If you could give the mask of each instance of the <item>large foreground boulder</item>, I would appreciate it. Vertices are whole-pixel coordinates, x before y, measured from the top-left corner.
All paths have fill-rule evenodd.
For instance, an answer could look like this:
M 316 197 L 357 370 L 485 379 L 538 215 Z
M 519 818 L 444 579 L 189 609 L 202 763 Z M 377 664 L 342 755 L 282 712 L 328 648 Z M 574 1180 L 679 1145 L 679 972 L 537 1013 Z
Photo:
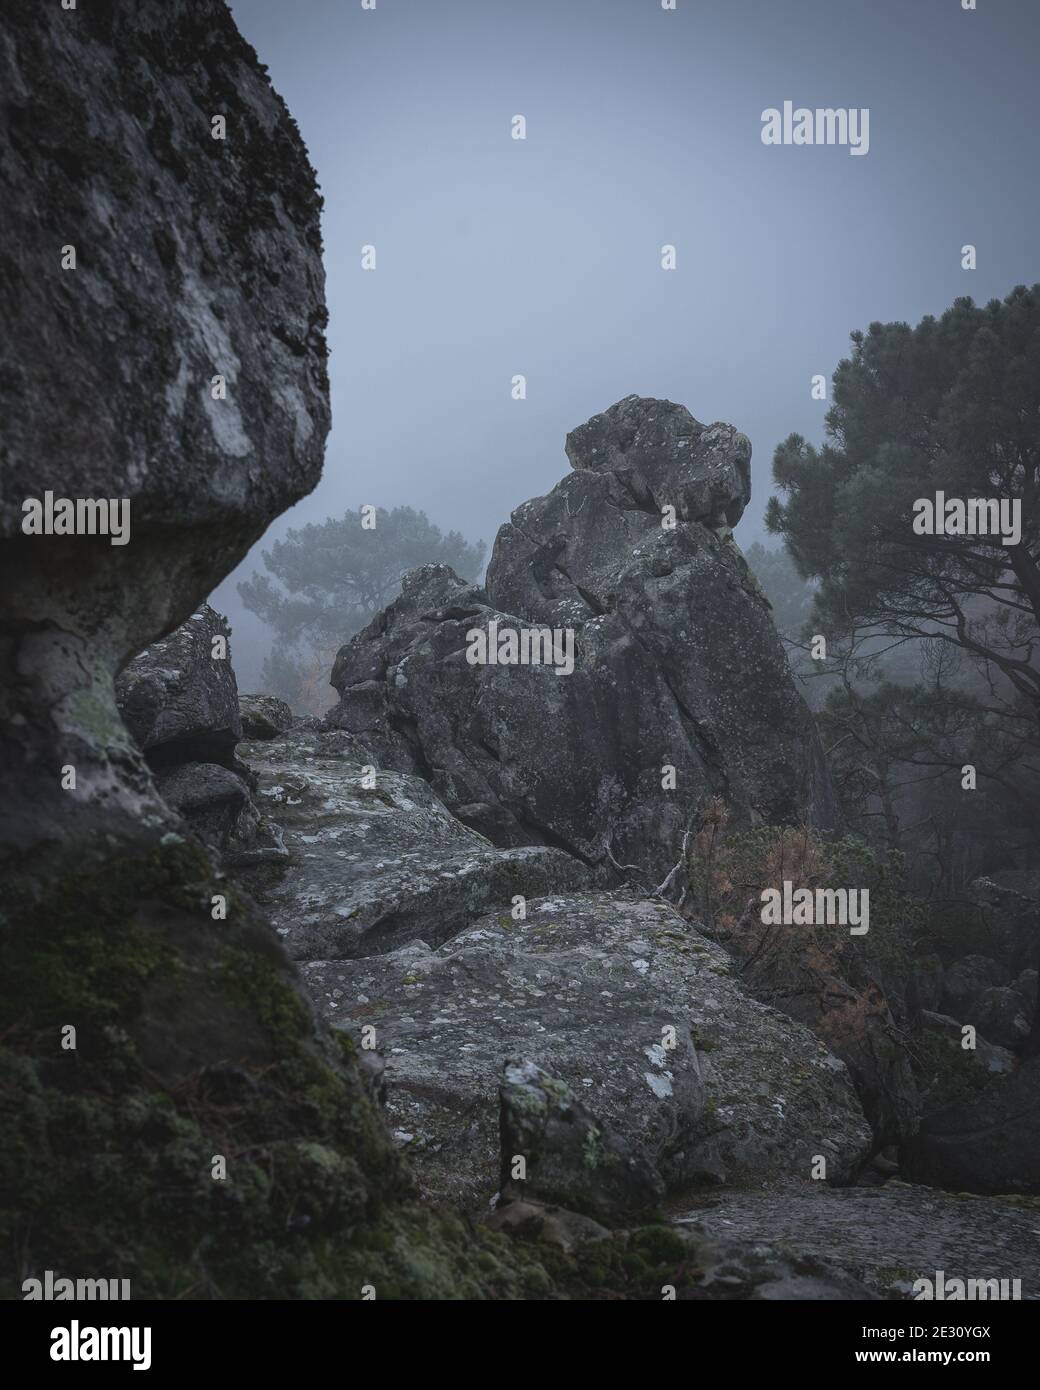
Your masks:
M 729 532 L 748 500 L 750 445 L 732 426 L 701 426 L 682 406 L 630 396 L 567 437 L 573 471 L 546 496 L 523 504 L 498 534 L 484 588 L 462 583 L 447 566 L 428 566 L 407 576 L 401 596 L 339 652 L 331 680 L 341 697 L 328 722 L 363 737 L 383 765 L 428 777 L 450 809 L 501 845 L 543 843 L 567 848 L 606 875 L 620 865 L 633 866 L 657 884 L 674 862 L 689 819 L 710 794 L 723 797 L 738 822 L 805 821 L 828 827 L 837 818 L 828 775 L 811 716 L 794 685 L 766 601 Z M 562 661 L 513 662 L 508 643 L 543 628 L 557 633 Z
M 849 1181 L 870 1150 L 870 1131 L 844 1065 L 806 1028 L 749 997 L 733 976 L 726 953 L 683 922 L 668 906 L 622 891 L 561 894 L 528 902 L 523 921 L 506 911 L 482 917 L 438 949 L 421 940 L 390 953 L 356 961 L 314 961 L 302 968 L 306 986 L 327 1018 L 362 1047 L 373 1044 L 385 1052 L 388 1116 L 429 1194 L 484 1211 L 494 1195 L 499 1146 L 499 1084 L 504 1061 L 521 1055 L 564 1083 L 610 1131 L 623 1136 L 652 1163 L 672 1192 L 703 1184 L 811 1179 L 816 1157 L 825 1158 L 828 1181 Z
M 133 5 L 82 4 L 75 10 L 15 0 L 4 7 L 0 65 L 0 172 L 5 192 L 0 204 L 0 413 L 5 425 L 0 471 L 0 653 L 7 676 L 0 699 L 0 758 L 7 772 L 0 814 L 4 855 L 19 860 L 27 892 L 62 864 L 160 833 L 167 814 L 114 707 L 113 677 L 134 655 L 184 621 L 277 515 L 317 483 L 329 421 L 319 196 L 299 133 L 221 0 L 136 0 Z M 226 140 L 213 139 L 216 114 L 226 119 Z M 73 533 L 64 533 L 66 511 L 77 517 Z

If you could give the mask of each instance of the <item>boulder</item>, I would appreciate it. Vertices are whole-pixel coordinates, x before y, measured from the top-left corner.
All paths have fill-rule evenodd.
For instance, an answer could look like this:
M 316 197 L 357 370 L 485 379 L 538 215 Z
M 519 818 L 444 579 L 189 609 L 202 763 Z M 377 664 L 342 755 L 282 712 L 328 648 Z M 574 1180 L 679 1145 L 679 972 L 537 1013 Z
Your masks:
M 813 721 L 792 680 L 768 604 L 728 531 L 747 501 L 750 450 L 746 438 L 727 425 L 700 426 L 681 405 L 630 396 L 567 437 L 573 471 L 546 496 L 524 503 L 499 531 L 484 587 L 464 583 L 446 566 L 427 566 L 406 577 L 401 596 L 339 652 L 331 679 L 341 698 L 327 722 L 363 737 L 383 766 L 428 777 L 448 807 L 499 845 L 544 844 L 567 848 L 607 881 L 628 865 L 653 887 L 674 863 L 690 817 L 715 793 L 727 801 L 735 822 L 806 821 L 825 828 L 836 823 L 835 801 Z M 556 629 L 565 660 L 554 663 L 482 663 L 474 631 L 497 651 L 496 634 Z M 573 669 L 567 673 L 566 643 L 573 638 Z
M 664 1185 L 659 1173 L 639 1145 L 614 1132 L 593 1115 L 569 1086 L 528 1060 L 507 1060 L 499 1090 L 501 1162 L 498 1205 L 519 1201 L 556 1205 L 614 1226 L 656 1212 L 664 1195 Z
M 167 805 L 189 822 L 195 834 L 212 849 L 221 850 L 226 847 L 251 807 L 250 788 L 241 777 L 220 764 L 190 762 L 168 770 L 157 777 L 157 788 Z
M 230 769 L 235 767 L 235 747 L 242 737 L 238 691 L 229 651 L 230 628 L 225 617 L 205 604 L 167 638 L 146 648 L 120 674 L 115 684 L 119 712 L 152 769 L 158 770 L 192 762 L 216 763 Z
M 249 740 L 261 740 L 273 738 L 294 727 L 295 719 L 288 704 L 274 696 L 258 694 L 249 694 L 238 697 L 242 727 L 242 737 Z
M 664 904 L 625 890 L 560 894 L 528 901 L 522 921 L 506 910 L 484 916 L 436 949 L 424 940 L 362 961 L 310 961 L 302 967 L 303 981 L 327 1019 L 364 1047 L 367 1036 L 387 1057 L 387 1115 L 429 1195 L 485 1211 L 494 1194 L 499 1151 L 498 1087 L 504 1060 L 523 1056 L 566 1084 L 612 1133 L 623 1135 L 655 1165 L 670 1192 L 722 1181 L 757 1183 L 792 1178 L 809 1181 L 815 1156 L 825 1156 L 829 1181 L 849 1181 L 870 1151 L 871 1134 L 844 1065 L 802 1025 L 749 997 L 732 974 L 729 958 Z
M 0 473 L 0 658 L 8 675 L 0 695 L 0 759 L 7 773 L 0 808 L 0 853 L 18 867 L 26 892 L 36 894 L 62 867 L 161 835 L 171 821 L 115 708 L 113 676 L 137 654 L 181 625 L 279 514 L 318 482 L 329 419 L 319 195 L 299 132 L 221 0 L 139 0 L 130 6 L 80 5 L 78 12 L 16 0 L 5 8 L 0 60 L 0 156 L 4 194 L 0 216 L 0 415 L 5 423 Z M 69 509 L 78 516 L 75 534 L 47 531 L 47 516 L 61 520 Z M 212 138 L 214 113 L 227 117 L 227 140 Z
M 256 802 L 278 827 L 286 858 L 272 876 L 265 861 L 254 885 L 292 957 L 300 960 L 348 958 L 389 951 L 420 936 L 435 946 L 492 906 L 509 911 L 515 895 L 533 896 L 583 885 L 589 880 L 585 866 L 559 850 L 539 846 L 500 850 L 453 818 L 426 782 L 403 774 L 374 771 L 368 750 L 346 732 L 293 730 L 274 739 L 241 744 L 240 752 L 257 779 Z
M 186 821 L 192 832 L 210 848 L 222 853 L 227 864 L 243 864 L 283 860 L 287 855 L 277 827 L 266 820 L 251 796 L 255 777 L 235 753 L 242 732 L 239 696 L 228 643 L 231 629 L 223 616 L 204 604 L 190 619 L 167 638 L 147 648 L 126 667 L 116 681 L 116 702 L 127 726 L 154 774 L 155 784 L 165 806 Z

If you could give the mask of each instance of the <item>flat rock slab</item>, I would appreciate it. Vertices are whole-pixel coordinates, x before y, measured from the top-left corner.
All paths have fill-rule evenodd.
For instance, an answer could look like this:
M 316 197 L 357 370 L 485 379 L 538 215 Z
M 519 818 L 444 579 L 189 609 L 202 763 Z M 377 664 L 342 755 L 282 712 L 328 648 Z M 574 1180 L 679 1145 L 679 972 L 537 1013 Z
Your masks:
M 739 1241 L 767 1238 L 774 1247 L 828 1260 L 888 1297 L 913 1297 L 912 1284 L 918 1278 L 934 1279 L 940 1269 L 948 1279 L 1020 1279 L 1022 1299 L 1040 1299 L 1040 1198 L 990 1198 L 948 1193 L 895 1181 L 881 1188 L 804 1188 L 775 1193 L 730 1192 L 705 1196 L 674 1218 L 682 1225 L 697 1225 L 713 1239 Z
M 259 776 L 256 803 L 281 829 L 288 862 L 257 888 L 292 956 L 300 960 L 351 958 L 391 950 L 418 937 L 436 945 L 492 906 L 508 909 L 515 895 L 533 896 L 586 883 L 587 868 L 561 851 L 536 846 L 500 850 L 455 819 L 425 782 L 405 774 L 381 772 L 365 778 L 366 751 L 349 734 L 297 731 L 266 741 L 240 744 L 240 755 Z
M 375 1044 L 385 1053 L 389 1118 L 429 1194 L 484 1210 L 495 1195 L 499 1154 L 498 1086 L 504 1059 L 523 1055 L 563 1080 L 604 1124 L 643 1146 L 672 1190 L 719 1181 L 773 1181 L 793 1175 L 808 1180 L 815 1155 L 826 1156 L 830 1180 L 848 1179 L 869 1149 L 870 1133 L 846 1069 L 808 1029 L 747 995 L 730 973 L 729 957 L 658 901 L 618 891 L 576 893 L 528 901 L 526 921 L 515 921 L 508 912 L 487 915 L 437 949 L 423 941 L 379 957 L 356 961 L 314 961 L 303 967 L 304 984 L 331 1022 L 364 1044 L 363 1028 L 375 1026 Z

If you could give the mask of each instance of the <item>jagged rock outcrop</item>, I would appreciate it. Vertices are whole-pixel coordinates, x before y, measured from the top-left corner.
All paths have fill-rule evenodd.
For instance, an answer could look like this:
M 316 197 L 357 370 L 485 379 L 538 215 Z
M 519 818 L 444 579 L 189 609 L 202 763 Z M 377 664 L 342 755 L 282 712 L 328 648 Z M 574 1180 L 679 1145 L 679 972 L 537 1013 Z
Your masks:
M 367 748 L 342 731 L 293 730 L 274 739 L 243 744 L 242 752 L 257 779 L 256 801 L 277 826 L 286 864 L 271 872 L 265 855 L 255 886 L 291 956 L 301 960 L 350 958 L 390 951 L 419 937 L 437 945 L 493 906 L 509 912 L 517 895 L 532 896 L 586 885 L 589 875 L 583 865 L 560 851 L 537 846 L 499 850 L 450 814 L 425 781 L 401 774 L 374 771 Z
M 315 1019 L 269 924 L 178 831 L 115 704 L 114 675 L 134 655 L 185 620 L 271 519 L 318 481 L 328 417 L 319 203 L 313 175 L 294 124 L 220 0 L 137 0 L 131 5 L 47 5 L 11 0 L 0 19 L 0 311 L 0 400 L 5 442 L 0 454 L 0 603 L 3 904 L 0 925 L 0 1297 L 21 1297 L 20 1280 L 48 1268 L 130 1280 L 133 1297 L 342 1296 L 375 1268 L 387 1294 L 424 1283 L 395 1262 L 394 1243 L 423 1239 L 424 1221 L 388 1215 L 367 1255 L 362 1253 L 377 1214 L 411 1190 L 354 1059 Z M 24 534 L 24 500 L 129 501 L 129 541 L 113 546 L 107 534 Z M 474 1237 L 425 1224 L 430 1277 Z M 211 139 L 213 114 L 227 116 L 228 141 Z M 330 1238 L 344 1252 L 335 1270 L 323 1261 Z M 215 1180 L 214 1154 L 228 1160 L 228 1181 Z M 214 375 L 225 377 L 227 399 L 210 394 Z M 503 1286 L 525 1285 L 502 1264 Z
M 815 1155 L 826 1157 L 829 1181 L 849 1181 L 871 1147 L 870 1131 L 844 1065 L 802 1025 L 749 997 L 732 974 L 728 955 L 688 925 L 667 905 L 621 891 L 569 893 L 529 901 L 524 921 L 506 911 L 481 917 L 438 949 L 420 940 L 393 952 L 356 961 L 313 961 L 302 967 L 305 984 L 327 1018 L 362 1045 L 367 1027 L 386 1057 L 387 1113 L 428 1194 L 484 1211 L 493 1196 L 499 1146 L 498 1088 L 504 1060 L 523 1055 L 565 1083 L 612 1132 L 623 1136 L 648 1158 L 672 1192 L 703 1184 L 772 1182 L 789 1177 L 810 1180 Z
M 82 5 L 75 11 L 14 0 L 4 7 L 0 68 L 0 175 L 5 191 L 0 212 L 0 408 L 5 430 L 0 475 L 0 656 L 5 672 L 0 707 L 0 758 L 7 772 L 0 816 L 3 850 L 39 883 L 70 859 L 154 836 L 168 816 L 114 707 L 112 677 L 135 654 L 182 623 L 278 514 L 317 483 L 329 421 L 319 195 L 297 129 L 221 0 L 139 0 L 131 6 Z M 42 515 L 48 500 L 80 507 L 81 525 L 129 521 L 117 544 L 106 534 L 26 534 L 34 498 Z M 215 114 L 226 117 L 226 140 L 212 138 Z
M 607 876 L 615 864 L 633 865 L 657 883 L 674 861 L 691 814 L 712 793 L 724 797 L 738 822 L 802 820 L 830 826 L 836 816 L 828 775 L 811 716 L 794 685 L 765 599 L 729 533 L 748 500 L 750 445 L 732 426 L 701 426 L 681 405 L 630 396 L 567 437 L 573 471 L 546 496 L 524 503 L 499 531 L 484 588 L 462 583 L 447 566 L 428 566 L 406 577 L 401 596 L 339 652 L 331 680 L 341 697 L 328 722 L 363 737 L 382 765 L 428 777 L 449 808 L 500 845 L 549 844 L 567 848 Z M 467 659 L 468 634 L 478 628 L 495 647 L 497 631 L 554 628 L 574 634 L 573 671 L 565 675 L 549 664 L 481 664 Z

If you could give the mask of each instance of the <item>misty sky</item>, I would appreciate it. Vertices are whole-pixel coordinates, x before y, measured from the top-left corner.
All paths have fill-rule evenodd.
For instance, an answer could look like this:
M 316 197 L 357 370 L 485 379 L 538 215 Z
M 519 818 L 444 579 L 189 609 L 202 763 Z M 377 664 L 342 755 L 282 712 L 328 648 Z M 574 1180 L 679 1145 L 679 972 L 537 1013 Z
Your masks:
M 630 392 L 680 401 L 701 421 L 731 421 L 754 443 L 754 500 L 736 535 L 745 547 L 760 534 L 774 446 L 793 430 L 819 441 L 826 405 L 809 397 L 812 374 L 831 375 L 854 327 L 941 312 L 960 294 L 982 302 L 1040 278 L 1037 86 L 1040 0 L 980 0 L 974 14 L 954 0 L 679 0 L 671 13 L 656 0 L 381 0 L 368 12 L 358 0 L 229 0 L 235 17 L 298 122 L 323 190 L 333 421 L 320 487 L 270 528 L 266 543 L 289 528 L 368 503 L 420 507 L 439 525 L 489 542 L 514 505 L 549 490 L 567 470 L 565 432 Z M 870 108 L 870 153 L 861 158 L 840 147 L 767 147 L 761 142 L 762 112 L 787 100 L 809 107 Z M 234 583 L 259 566 L 262 543 L 211 600 L 232 618 L 240 689 L 254 688 L 269 638 L 238 600 Z M 362 244 L 376 245 L 378 270 L 360 269 Z M 660 269 L 662 244 L 677 246 L 677 270 Z M 963 244 L 978 246 L 978 270 L 961 269 Z M 513 374 L 527 376 L 527 401 L 510 398 Z M 526 117 L 527 140 L 511 139 L 510 120 Z

